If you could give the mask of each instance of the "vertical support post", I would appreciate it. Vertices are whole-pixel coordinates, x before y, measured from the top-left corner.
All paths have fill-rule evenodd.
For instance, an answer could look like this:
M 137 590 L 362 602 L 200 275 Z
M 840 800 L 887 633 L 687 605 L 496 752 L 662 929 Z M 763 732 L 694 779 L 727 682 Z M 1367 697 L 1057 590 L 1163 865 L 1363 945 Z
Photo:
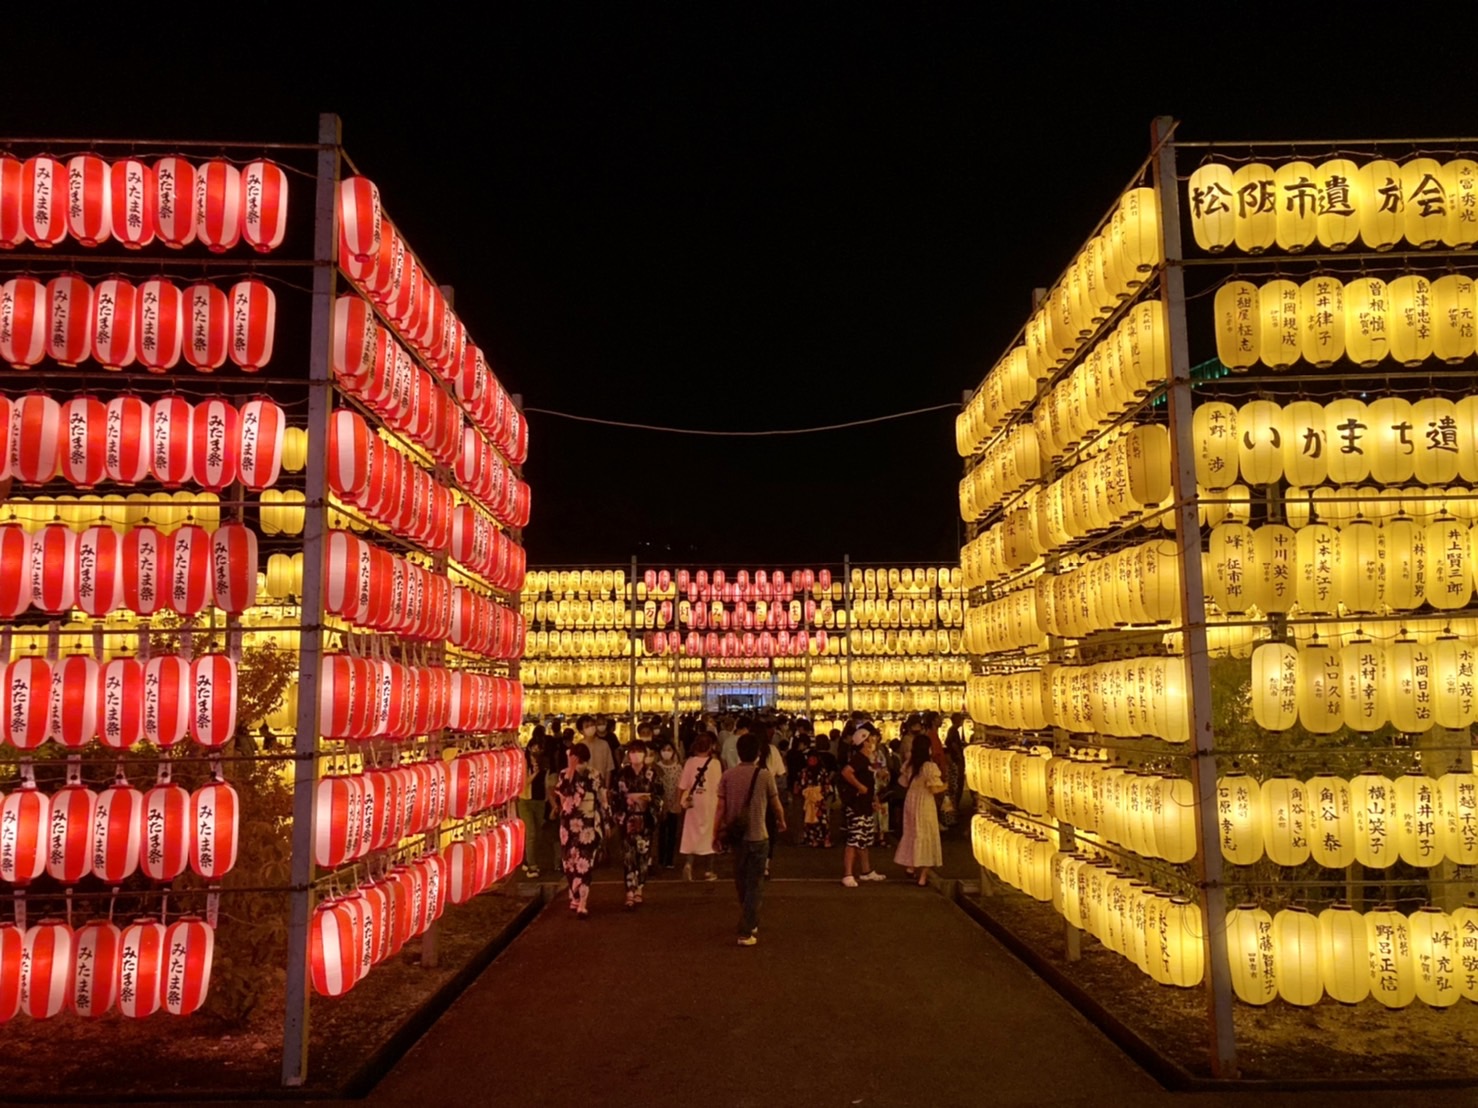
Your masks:
M 334 252 L 337 241 L 336 202 L 341 162 L 341 125 L 338 116 L 328 112 L 319 116 L 317 172 L 315 185 L 314 262 L 309 360 L 308 423 L 309 450 L 306 473 L 297 717 L 295 723 L 292 849 L 285 1020 L 282 1059 L 282 1085 L 294 1087 L 305 1083 L 308 1060 L 309 1001 L 308 988 L 309 925 L 314 899 L 312 886 L 315 801 L 318 772 L 318 713 L 323 614 L 323 558 L 326 523 L 326 448 L 333 400 L 329 368 L 336 279 Z
M 852 641 L 851 636 L 853 628 L 853 591 L 851 579 L 851 568 L 850 555 L 844 555 L 843 574 L 843 584 L 846 619 L 845 633 L 842 639 L 845 662 L 846 696 L 848 716 L 854 710 L 853 699 Z
M 1161 293 L 1166 311 L 1170 365 L 1168 403 L 1177 548 L 1180 556 L 1180 580 L 1186 672 L 1187 708 L 1193 752 L 1190 762 L 1191 780 L 1196 797 L 1197 833 L 1196 865 L 1205 938 L 1207 1015 L 1212 1072 L 1219 1077 L 1236 1077 L 1237 1063 L 1230 975 L 1225 931 L 1226 903 L 1216 804 L 1217 776 L 1199 527 L 1192 422 L 1192 402 L 1181 235 L 1180 203 L 1172 118 L 1162 116 L 1155 119 L 1151 133 L 1157 149 L 1152 166 L 1162 232 L 1164 264 Z

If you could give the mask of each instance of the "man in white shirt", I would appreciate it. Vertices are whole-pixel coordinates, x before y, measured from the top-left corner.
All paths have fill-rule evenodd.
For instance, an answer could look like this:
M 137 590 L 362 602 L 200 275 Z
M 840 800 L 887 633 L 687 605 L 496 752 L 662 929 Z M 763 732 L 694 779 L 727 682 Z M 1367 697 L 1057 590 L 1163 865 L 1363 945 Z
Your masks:
M 615 767 L 609 744 L 602 738 L 597 738 L 597 727 L 595 719 L 588 715 L 580 716 L 577 726 L 581 739 L 590 750 L 589 768 L 592 775 L 600 784 L 603 789 L 608 785 Z
M 748 729 L 746 722 L 742 720 L 736 724 L 734 716 L 725 716 L 722 722 L 722 728 L 719 734 L 719 756 L 725 770 L 733 768 L 740 763 L 737 748 L 738 734 L 747 733 Z

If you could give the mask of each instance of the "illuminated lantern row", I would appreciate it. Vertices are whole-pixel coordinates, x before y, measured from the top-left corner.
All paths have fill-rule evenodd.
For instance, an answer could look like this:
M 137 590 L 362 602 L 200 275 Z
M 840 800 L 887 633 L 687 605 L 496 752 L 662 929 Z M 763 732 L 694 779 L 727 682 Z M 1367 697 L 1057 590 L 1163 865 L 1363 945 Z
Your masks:
M 522 614 L 510 610 L 461 586 L 453 586 L 452 594 L 450 642 L 461 649 L 490 658 L 512 660 L 521 654 L 525 636 L 525 627 Z
M 320 729 L 325 738 L 341 739 L 406 738 L 444 729 L 489 732 L 515 727 L 521 717 L 521 690 L 518 681 L 438 667 L 412 666 L 336 653 L 325 655 L 320 701 Z
M 446 638 L 453 625 L 455 590 L 447 578 L 345 531 L 330 531 L 325 546 L 325 610 L 361 627 L 398 634 L 418 640 Z
M 835 652 L 835 641 L 822 628 L 810 634 L 803 630 L 793 633 L 783 630 L 773 634 L 769 631 L 720 632 L 712 631 L 703 634 L 695 630 L 684 636 L 676 630 L 665 632 L 646 632 L 641 639 L 641 648 L 647 655 L 656 656 L 679 654 L 696 657 L 749 658 L 813 655 Z
M 1296 254 L 1316 244 L 1330 251 L 1342 251 L 1358 243 L 1377 251 L 1389 250 L 1403 241 L 1416 248 L 1471 247 L 1478 239 L 1472 216 L 1478 189 L 1478 163 L 1462 157 L 1444 162 L 1417 156 L 1402 164 L 1383 158 L 1361 163 L 1338 157 L 1317 164 L 1297 159 L 1278 166 L 1249 161 L 1235 168 L 1215 161 L 1202 164 L 1189 178 L 1186 195 L 1194 238 L 1199 248 L 1216 254 L 1230 248 L 1253 255 L 1274 248 Z
M 345 503 L 359 508 L 365 516 L 393 532 L 436 553 L 446 550 L 451 540 L 453 497 L 452 490 L 385 439 L 380 438 L 356 412 L 339 409 L 331 417 L 327 476 L 330 490 Z
M 59 403 L 43 393 L 30 393 L 10 402 L 7 461 L 10 474 L 22 484 L 41 485 L 60 475 L 79 488 L 91 488 L 105 479 L 130 486 L 150 475 L 170 489 L 190 484 L 218 493 L 239 478 L 256 492 L 275 483 L 282 469 L 286 431 L 283 410 L 271 400 L 251 400 L 239 410 L 225 399 L 209 399 L 193 406 L 180 396 L 167 396 L 151 404 L 135 396 L 119 396 L 106 402 L 86 396 Z
M 286 228 L 288 184 L 285 172 L 273 162 L 258 159 L 240 168 L 223 161 L 212 161 L 198 167 L 175 156 L 149 163 L 131 159 L 108 162 L 94 154 L 83 154 L 64 163 L 42 154 L 22 162 L 0 154 L 0 208 L 18 215 L 13 227 L 9 218 L 0 217 L 0 248 L 11 249 L 28 240 L 44 249 L 56 246 L 69 236 L 84 248 L 102 245 L 112 238 L 130 250 L 146 246 L 157 238 L 172 248 L 180 248 L 198 239 L 214 252 L 224 251 L 244 239 L 259 252 L 269 252 L 281 244 Z
M 30 369 L 46 358 L 70 367 L 90 358 L 109 370 L 121 370 L 137 363 L 150 372 L 163 373 L 175 367 L 181 359 L 201 373 L 212 373 L 229 359 L 246 372 L 257 372 L 271 360 L 275 327 L 275 293 L 259 279 L 242 280 L 225 292 L 204 281 L 180 289 L 166 279 L 151 279 L 136 286 L 114 277 L 92 286 L 75 274 L 63 274 L 44 283 L 32 277 L 15 277 L 0 285 L 0 319 L 9 320 L 9 328 L 0 327 L 0 358 L 16 369 Z
M 626 656 L 631 650 L 631 641 L 625 631 L 560 631 L 550 632 L 529 630 L 526 634 L 526 653 L 532 656 L 595 657 L 613 658 Z
M 526 828 L 521 820 L 513 819 L 500 823 L 490 830 L 452 844 L 443 851 L 448 877 L 448 899 L 454 904 L 463 904 L 511 874 L 524 859 Z
M 1413 480 L 1428 485 L 1446 485 L 1459 478 L 1478 481 L 1478 397 L 1467 397 L 1455 402 L 1438 396 L 1413 401 L 1387 396 L 1368 403 L 1345 397 L 1323 405 L 1310 401 L 1298 401 L 1282 407 L 1270 401 L 1256 400 L 1239 407 L 1220 401 L 1198 405 L 1194 418 L 1197 482 L 1207 489 L 1227 489 L 1240 477 L 1250 486 L 1286 481 L 1297 487 L 1317 486 L 1326 481 L 1346 486 L 1368 481 L 1378 485 L 1403 485 Z
M 569 594 L 598 594 L 615 598 L 625 597 L 626 575 L 622 570 L 586 570 L 575 571 L 531 570 L 525 584 L 525 593 L 541 596 L 546 593 Z
M 127 749 L 142 738 L 164 748 L 182 741 L 187 732 L 198 745 L 214 749 L 229 741 L 235 732 L 236 664 L 226 655 L 206 654 L 188 662 L 174 655 L 159 655 L 146 662 L 122 657 L 102 664 L 85 655 L 70 655 L 52 664 L 40 657 L 20 657 L 0 669 L 0 687 L 7 696 L 8 710 L 0 721 L 0 739 L 21 750 L 31 750 L 50 740 L 76 750 L 96 738 L 112 749 Z
M 962 549 L 962 577 L 967 588 L 982 586 L 1030 565 L 1034 560 L 1092 534 L 1135 518 L 1168 497 L 1170 487 L 1169 436 L 1164 426 L 1144 424 L 1115 437 L 1100 452 L 1076 466 L 1056 482 L 1030 491 L 1013 511 Z
M 470 426 L 463 429 L 462 449 L 453 468 L 458 480 L 485 505 L 497 520 L 512 527 L 523 527 L 528 523 L 531 500 L 529 485 L 514 475 L 479 429 Z
M 1468 906 L 1449 913 L 1428 905 L 1407 916 L 1387 906 L 1363 914 L 1339 902 L 1317 916 L 1297 907 L 1271 914 L 1253 904 L 1239 906 L 1227 916 L 1228 953 L 1234 992 L 1245 1003 L 1262 1006 L 1278 997 L 1291 1004 L 1311 1007 L 1325 995 L 1350 1005 L 1372 998 L 1387 1008 L 1402 1008 L 1417 1000 L 1436 1009 L 1451 1006 L 1459 999 L 1478 1000 L 1478 983 L 1472 975 L 1475 945 L 1471 937 L 1478 929 L 1478 911 Z
M 904 567 L 871 567 L 864 569 L 855 568 L 851 571 L 850 584 L 854 596 L 923 593 L 928 593 L 936 589 L 942 593 L 961 592 L 961 586 L 958 567 Z M 798 590 L 810 591 L 817 582 L 816 575 L 808 569 L 792 574 Z
M 1180 864 L 1190 861 L 1196 853 L 1195 797 L 1188 779 L 1129 769 L 1096 761 L 1051 758 L 1046 770 L 1048 803 L 1056 819 L 1080 821 L 1072 825 L 1085 833 L 1127 848 L 1139 854 Z
M 982 866 L 994 873 L 1012 887 L 1044 903 L 1051 901 L 1053 876 L 1052 865 L 1055 850 L 1052 842 L 1039 834 L 1023 833 L 996 821 L 977 816 L 972 822 L 972 847 L 975 859 Z
M 1049 672 L 1034 671 L 969 678 L 965 703 L 973 721 L 987 725 L 1022 730 L 1038 730 L 1054 726 L 1078 733 L 1102 733 L 1126 738 L 1151 736 L 1174 742 L 1187 741 L 1183 660 L 1177 657 L 1145 657 L 1090 666 L 1057 666 Z
M 971 455 L 989 435 L 1036 398 L 1038 383 L 1049 377 L 1092 340 L 1121 303 L 1134 295 L 1163 258 L 1157 198 L 1151 187 L 1127 190 L 1105 225 L 1079 253 L 1026 324 L 1023 344 L 1011 350 L 989 373 L 956 425 L 957 446 L 962 457 Z
M 314 854 L 316 864 L 329 869 L 396 845 L 407 836 L 423 834 L 441 824 L 446 817 L 450 774 L 446 763 L 438 760 L 411 764 L 354 775 L 323 777 L 317 787 Z
M 525 785 L 526 761 L 518 746 L 508 745 L 494 749 L 463 753 L 448 763 L 450 775 L 450 796 L 449 813 L 453 819 L 470 819 L 491 807 L 505 804 L 517 797 Z
M 76 608 L 96 618 L 124 608 L 142 616 L 165 610 L 188 616 L 199 614 L 209 603 L 231 614 L 240 615 L 256 603 L 258 557 L 256 535 L 243 524 L 222 524 L 210 535 L 200 525 L 184 524 L 167 534 L 146 525 L 121 534 L 110 526 L 92 526 L 79 535 L 64 524 L 52 523 L 31 534 L 18 524 L 0 524 L 0 615 L 16 617 L 30 608 L 55 616 Z
M 495 588 L 517 591 L 523 586 L 527 569 L 527 557 L 524 548 L 498 529 L 490 518 L 474 505 L 462 504 L 451 510 L 450 556 L 461 565 L 481 575 Z
M 1465 730 L 1478 719 L 1471 679 L 1478 640 L 1446 634 L 1428 642 L 1406 637 L 1382 643 L 1354 636 L 1342 645 L 1315 641 L 1297 649 L 1285 643 L 1265 643 L 1253 652 L 1251 697 L 1255 722 L 1266 730 L 1287 730 L 1296 723 L 1314 734 L 1331 734 L 1344 727 L 1365 734 L 1389 725 L 1406 734 L 1421 734 L 1436 726 Z
M 835 612 L 830 602 L 825 600 L 819 607 L 815 601 L 768 602 L 758 599 L 752 608 L 744 601 L 737 601 L 731 609 L 719 600 L 697 603 L 647 600 L 636 613 L 637 626 L 655 630 L 664 630 L 675 625 L 690 628 L 696 631 L 756 630 L 783 631 L 820 624 L 831 626 L 836 623 Z
M 1033 816 L 1043 816 L 1048 810 L 1048 766 L 1052 762 L 1049 749 L 1039 748 L 1030 752 L 1000 749 L 976 744 L 966 747 L 966 769 L 967 785 L 974 790 L 1010 804 Z

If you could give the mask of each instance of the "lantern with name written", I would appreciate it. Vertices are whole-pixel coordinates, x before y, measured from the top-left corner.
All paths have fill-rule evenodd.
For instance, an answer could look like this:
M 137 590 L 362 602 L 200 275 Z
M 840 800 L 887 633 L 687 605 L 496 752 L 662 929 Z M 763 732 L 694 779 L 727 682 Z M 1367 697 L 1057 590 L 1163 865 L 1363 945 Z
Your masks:
M 1233 988 L 1237 997 L 1245 1003 L 1259 1006 L 1269 1003 L 1277 995 L 1276 954 L 1273 939 L 1273 918 L 1254 904 L 1242 904 L 1228 913 L 1226 921 L 1226 938 Z
M 166 963 L 165 926 L 157 920 L 142 917 L 123 930 L 120 948 L 117 1008 L 124 1018 L 144 1018 L 157 1012 L 162 1004 L 163 985 Z
M 1407 1007 L 1415 997 L 1415 970 L 1413 965 L 1410 927 L 1407 917 L 1392 908 L 1380 908 L 1366 913 L 1365 920 L 1370 994 L 1387 1008 Z
M 165 971 L 161 989 L 164 1008 L 172 1015 L 188 1015 L 198 1011 L 207 997 L 213 963 L 214 929 L 204 919 L 185 915 L 166 928 L 164 939 Z

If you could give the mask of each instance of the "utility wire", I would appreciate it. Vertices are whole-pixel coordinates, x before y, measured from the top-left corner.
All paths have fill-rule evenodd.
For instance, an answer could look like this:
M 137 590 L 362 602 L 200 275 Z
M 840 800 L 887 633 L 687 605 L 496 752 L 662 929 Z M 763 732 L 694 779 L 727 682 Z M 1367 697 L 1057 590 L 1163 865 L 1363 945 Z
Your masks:
M 581 422 L 632 429 L 696 436 L 727 437 L 763 437 L 797 435 L 839 430 L 885 422 L 942 410 L 959 410 L 960 403 L 949 403 L 849 422 L 805 428 L 756 431 L 738 431 L 679 428 L 610 420 L 533 407 L 524 407 L 524 412 L 545 414 Z

